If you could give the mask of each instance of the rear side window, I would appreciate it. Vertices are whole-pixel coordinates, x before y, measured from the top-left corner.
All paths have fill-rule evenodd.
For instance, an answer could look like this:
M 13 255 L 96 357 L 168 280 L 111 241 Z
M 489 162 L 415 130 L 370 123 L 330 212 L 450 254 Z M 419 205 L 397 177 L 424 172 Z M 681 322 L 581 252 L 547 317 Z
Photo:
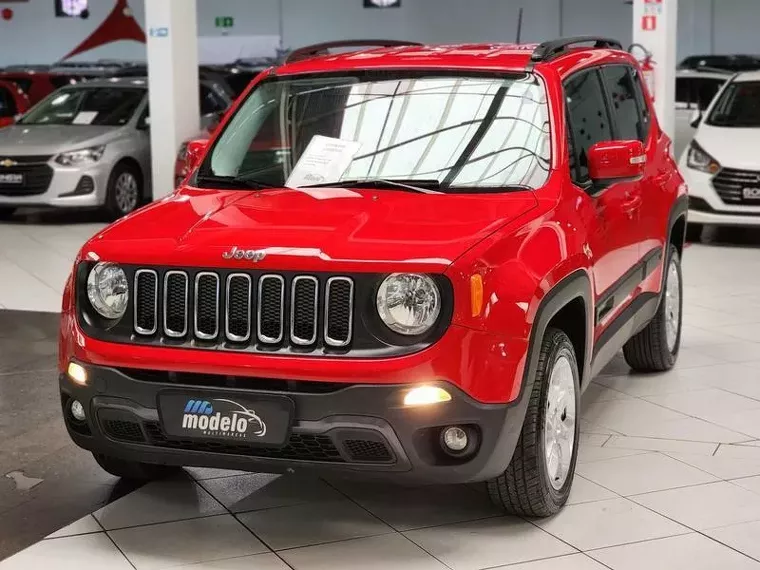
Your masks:
M 623 140 L 644 140 L 646 130 L 636 96 L 632 71 L 628 66 L 607 66 L 602 69 L 602 74 L 609 97 L 611 112 L 616 125 L 616 138 Z
M 24 78 L 11 78 L 10 81 L 16 84 L 24 93 L 28 95 L 32 84 L 32 80 Z
M 595 143 L 612 140 L 612 131 L 603 90 L 597 70 L 590 70 L 574 76 L 565 83 L 565 93 L 571 152 L 571 166 L 576 183 L 583 184 L 589 180 L 588 157 L 588 151 Z
M 14 96 L 5 88 L 0 86 L 0 117 L 11 117 L 16 115 L 17 111 Z
M 200 111 L 202 115 L 206 115 L 224 112 L 227 106 L 220 96 L 207 86 L 201 83 L 200 90 Z

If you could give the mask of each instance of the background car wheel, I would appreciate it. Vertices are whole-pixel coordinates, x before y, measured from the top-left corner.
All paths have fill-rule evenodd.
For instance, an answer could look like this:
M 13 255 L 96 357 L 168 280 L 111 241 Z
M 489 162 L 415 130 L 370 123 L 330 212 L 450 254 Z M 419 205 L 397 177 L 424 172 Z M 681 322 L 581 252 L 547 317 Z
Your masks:
M 15 212 L 17 208 L 13 207 L 0 207 L 0 220 L 7 220 L 11 218 Z
M 95 460 L 104 470 L 113 475 L 127 480 L 143 482 L 161 479 L 165 478 L 179 471 L 181 468 L 162 465 L 149 464 L 124 460 L 103 454 L 93 453 Z
M 116 165 L 110 176 L 108 184 L 105 209 L 110 219 L 117 219 L 126 215 L 138 208 L 140 206 L 143 194 L 142 189 L 142 176 L 137 168 L 128 163 L 123 162 Z
M 557 513 L 567 500 L 573 481 L 577 456 L 579 433 L 580 382 L 577 362 L 573 346 L 566 334 L 558 329 L 548 329 L 542 342 L 538 368 L 522 430 L 512 459 L 504 474 L 488 482 L 489 493 L 494 503 L 512 514 L 534 517 L 545 517 Z
M 702 224 L 689 223 L 687 226 L 686 241 L 692 243 L 699 243 L 701 240 L 704 227 Z
M 680 347 L 682 322 L 683 293 L 680 257 L 676 246 L 670 245 L 667 261 L 665 267 L 666 275 L 659 307 L 655 316 L 646 328 L 629 340 L 624 347 L 625 360 L 633 370 L 641 372 L 659 372 L 671 369 L 675 364 Z

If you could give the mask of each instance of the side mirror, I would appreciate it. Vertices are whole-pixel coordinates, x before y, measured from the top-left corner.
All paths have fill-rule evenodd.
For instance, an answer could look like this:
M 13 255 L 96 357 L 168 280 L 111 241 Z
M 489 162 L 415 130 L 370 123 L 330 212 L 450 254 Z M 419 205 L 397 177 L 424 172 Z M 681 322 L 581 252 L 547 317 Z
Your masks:
M 644 146 L 641 141 L 615 141 L 601 142 L 594 145 L 588 150 L 588 160 L 590 177 L 595 184 L 604 185 L 619 181 L 637 180 L 643 176 L 647 160 Z
M 204 156 L 210 140 L 204 139 L 198 139 L 188 142 L 186 152 L 186 168 L 187 172 L 190 172 L 199 166 Z
M 692 114 L 690 118 L 690 126 L 693 128 L 698 128 L 702 121 L 703 117 L 703 112 L 700 110 L 695 110 Z

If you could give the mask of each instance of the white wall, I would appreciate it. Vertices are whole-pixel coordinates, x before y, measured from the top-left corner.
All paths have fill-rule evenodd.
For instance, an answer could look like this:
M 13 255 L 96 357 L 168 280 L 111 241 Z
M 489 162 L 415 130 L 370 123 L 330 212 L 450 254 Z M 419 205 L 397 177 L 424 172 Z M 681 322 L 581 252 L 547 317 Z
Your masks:
M 525 9 L 523 41 L 537 41 L 560 36 L 560 0 L 404 0 L 402 9 L 380 10 L 364 10 L 362 0 L 283 0 L 284 42 L 287 48 L 330 39 L 365 38 L 381 37 L 414 40 L 432 43 L 494 41 L 511 41 L 515 40 L 517 13 L 521 4 Z M 87 20 L 55 18 L 51 0 L 30 0 L 25 3 L 8 4 L 17 14 L 11 22 L 0 20 L 0 65 L 12 63 L 45 63 L 59 59 L 93 31 L 111 10 L 114 0 L 91 0 L 91 17 Z M 760 18 L 760 0 L 680 0 L 679 25 L 679 56 L 710 52 L 713 39 L 716 52 L 741 52 L 760 53 L 760 36 L 755 32 Z M 223 32 L 214 26 L 215 16 L 232 16 L 236 20 L 230 35 L 277 34 L 279 30 L 279 0 L 198 0 L 198 25 L 200 35 L 219 35 Z M 627 44 L 631 41 L 631 7 L 620 0 L 564 0 L 562 35 L 593 34 L 615 37 Z M 115 58 L 119 57 L 145 59 L 144 46 L 133 42 L 120 42 L 83 55 L 78 59 Z M 130 0 L 136 19 L 144 25 L 144 0 Z M 711 17 L 713 2 L 716 7 L 714 22 Z

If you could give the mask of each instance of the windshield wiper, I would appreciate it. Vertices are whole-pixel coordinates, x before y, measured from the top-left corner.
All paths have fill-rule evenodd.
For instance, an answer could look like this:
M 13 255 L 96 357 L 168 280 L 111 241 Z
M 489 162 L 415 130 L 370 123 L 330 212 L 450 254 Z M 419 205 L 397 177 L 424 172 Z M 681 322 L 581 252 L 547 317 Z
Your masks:
M 369 188 L 396 187 L 410 191 L 428 194 L 440 194 L 443 192 L 438 191 L 441 187 L 440 181 L 436 179 L 394 179 L 371 178 L 367 179 L 353 179 L 328 182 L 304 186 L 299 186 L 302 188 L 317 188 L 324 187 L 347 188 Z
M 271 184 L 244 177 L 226 176 L 204 175 L 197 175 L 197 182 L 204 184 L 221 185 L 227 188 L 238 189 L 251 189 L 258 190 L 274 188 L 281 188 L 281 186 Z

